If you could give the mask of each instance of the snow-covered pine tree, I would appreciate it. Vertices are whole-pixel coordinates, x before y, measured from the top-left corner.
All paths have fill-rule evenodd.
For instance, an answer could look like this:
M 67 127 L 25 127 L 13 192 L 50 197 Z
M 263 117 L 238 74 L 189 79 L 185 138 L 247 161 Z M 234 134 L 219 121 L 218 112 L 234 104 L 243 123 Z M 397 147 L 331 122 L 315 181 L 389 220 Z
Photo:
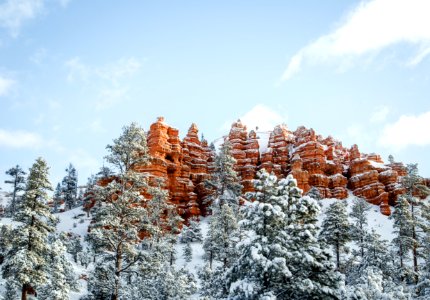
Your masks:
M 242 187 L 240 183 L 240 178 L 234 168 L 236 163 L 236 161 L 232 155 L 232 145 L 227 139 L 221 147 L 219 153 L 216 155 L 214 165 L 214 171 L 212 174 L 210 179 L 205 182 L 207 187 L 211 189 L 213 193 L 209 198 L 211 202 L 218 201 L 218 205 L 221 206 L 224 202 L 228 203 L 236 210 L 238 209 L 239 201 L 239 197 L 241 194 Z
M 306 195 L 313 199 L 317 200 L 321 200 L 322 198 L 320 191 L 316 187 L 312 186 L 310 190 L 306 193 Z
M 343 250 L 347 242 L 349 242 L 351 238 L 350 231 L 351 226 L 349 222 L 346 207 L 346 202 L 337 200 L 328 207 L 326 211 L 326 215 L 322 222 L 322 226 L 320 234 L 320 240 L 333 247 L 334 251 L 336 255 L 336 261 L 337 269 L 341 271 L 341 258 Z
M 380 299 L 389 300 L 406 300 L 411 299 L 409 293 L 404 291 L 402 286 L 395 286 L 387 285 L 383 278 L 382 273 L 379 269 L 367 268 L 359 279 L 355 285 L 351 285 L 347 287 L 347 299 L 354 300 Z
M 189 242 L 185 244 L 183 248 L 183 255 L 186 262 L 191 262 L 192 258 L 192 248 L 190 242 Z
M 5 284 L 5 289 L 4 291 L 2 300 L 14 300 L 18 299 L 18 295 L 17 288 L 16 284 L 13 279 L 9 279 Z
M 189 219 L 189 225 L 184 225 L 180 236 L 180 241 L 183 243 L 198 242 L 202 242 L 203 238 L 201 230 L 199 221 L 194 217 L 193 217 Z
M 422 245 L 422 250 L 423 263 L 421 267 L 419 281 L 416 288 L 417 299 L 430 299 L 430 204 L 428 200 L 426 200 L 421 203 L 420 210 L 420 217 L 419 226 L 421 233 L 419 236 L 420 240 L 419 241 L 420 245 Z
M 67 259 L 65 255 L 66 248 L 63 244 L 59 238 L 56 238 L 51 246 L 51 261 L 49 262 L 50 266 L 49 280 L 48 284 L 41 288 L 38 294 L 38 299 L 45 300 L 65 300 L 70 298 L 70 292 L 75 290 L 77 290 L 77 284 L 72 265 Z
M 12 234 L 13 231 L 11 226 L 10 225 L 6 225 L 0 224 L 0 265 L 2 264 L 7 253 L 11 246 Z
M 107 295 L 113 300 L 117 300 L 126 289 L 123 285 L 127 283 L 127 274 L 142 258 L 137 248 L 140 232 L 149 221 L 147 210 L 141 206 L 143 199 L 141 192 L 142 188 L 146 187 L 146 181 L 143 175 L 135 171 L 135 166 L 148 164 L 149 158 L 145 131 L 135 123 L 125 127 L 119 138 L 115 139 L 113 145 L 106 146 L 110 154 L 105 159 L 116 168 L 118 172 L 115 178 L 106 186 L 96 186 L 95 191 L 95 196 L 100 205 L 96 213 L 95 222 L 91 227 L 90 238 L 101 255 L 96 262 L 96 266 L 89 284 L 90 291 L 94 297 L 98 297 L 100 293 Z
M 353 201 L 352 210 L 349 215 L 351 219 L 351 239 L 356 242 L 360 250 L 360 256 L 362 257 L 364 256 L 365 238 L 367 234 L 368 228 L 368 224 L 367 215 L 371 208 L 371 205 L 365 200 L 361 198 L 354 197 Z
M 90 250 L 91 249 L 87 248 L 83 251 L 78 253 L 78 260 L 81 265 L 86 269 L 91 262 L 91 257 Z
M 12 191 L 7 196 L 10 197 L 10 201 L 9 205 L 6 210 L 8 216 L 13 217 L 19 205 L 21 197 L 20 193 L 25 190 L 25 176 L 26 174 L 19 165 L 18 165 L 6 171 L 6 174 L 12 177 L 4 182 L 12 185 Z
M 246 203 L 242 208 L 244 219 L 239 223 L 246 237 L 238 243 L 237 248 L 240 256 L 228 270 L 226 276 L 230 293 L 229 298 L 236 299 L 339 299 L 341 275 L 336 271 L 329 252 L 321 248 L 316 237 L 318 229 L 317 218 L 319 207 L 316 201 L 308 197 L 301 197 L 301 191 L 297 186 L 297 182 L 290 176 L 278 182 L 276 176 L 261 169 L 257 174 L 255 182 L 255 192 L 249 194 L 249 198 L 255 201 Z
M 421 196 L 427 196 L 430 194 L 430 190 L 424 183 L 423 177 L 419 176 L 417 164 L 407 164 L 407 174 L 402 179 L 402 185 L 406 191 L 404 196 L 410 205 L 411 217 L 411 227 L 412 249 L 412 255 L 414 270 L 414 277 L 415 283 L 418 283 L 419 277 L 418 258 L 423 255 L 419 253 L 422 247 L 420 243 L 421 238 L 420 223 L 420 210 L 416 208 L 421 205 L 422 201 L 416 196 L 417 194 Z
M 97 183 L 97 179 L 95 175 L 91 175 L 87 180 L 87 182 L 85 190 L 83 194 L 83 201 L 82 199 L 83 210 L 87 213 L 87 217 L 89 217 L 92 204 L 94 200 L 94 188 Z
M 75 234 L 71 234 L 73 235 L 68 236 L 67 245 L 67 252 L 71 254 L 75 263 L 79 262 L 78 261 L 78 255 L 81 251 L 82 253 L 83 247 L 80 238 L 80 236 Z
M 395 236 L 392 242 L 396 250 L 397 269 L 397 273 L 399 277 L 400 281 L 403 281 L 412 275 L 412 271 L 406 262 L 410 259 L 410 255 L 409 251 L 413 248 L 414 243 L 414 239 L 412 237 L 412 226 L 413 220 L 411 214 L 410 205 L 404 195 L 398 197 L 394 212 L 388 217 L 393 220 L 393 232 Z
M 63 200 L 63 192 L 60 183 L 57 183 L 57 185 L 54 192 L 53 199 L 53 212 L 56 213 L 58 212 L 59 208 L 60 205 Z
M 65 206 L 65 210 L 69 210 L 75 207 L 76 206 L 78 181 L 77 172 L 73 165 L 70 163 L 68 168 L 64 171 L 66 171 L 66 176 L 63 178 L 62 183 L 62 189 L 64 197 Z
M 54 216 L 51 214 L 50 209 L 46 204 L 48 197 L 47 191 L 52 190 L 51 184 L 48 179 L 48 167 L 45 160 L 39 157 L 30 169 L 25 192 L 23 196 L 22 208 L 15 215 L 14 220 L 21 223 L 14 231 L 11 249 L 8 251 L 5 263 L 3 265 L 3 277 L 8 278 L 14 278 L 20 286 L 22 300 L 27 299 L 27 294 L 30 288 L 36 289 L 46 284 L 49 277 L 49 266 L 47 260 L 50 253 L 50 249 L 47 242 L 48 234 L 55 229 L 49 224 L 54 222 Z

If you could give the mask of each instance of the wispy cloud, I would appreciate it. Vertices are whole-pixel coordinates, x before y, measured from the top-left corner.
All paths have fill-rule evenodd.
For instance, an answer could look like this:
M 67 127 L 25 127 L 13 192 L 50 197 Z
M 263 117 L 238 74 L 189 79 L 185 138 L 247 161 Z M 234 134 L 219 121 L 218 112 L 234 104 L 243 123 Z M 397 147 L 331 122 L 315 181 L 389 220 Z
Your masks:
M 384 122 L 388 116 L 390 112 L 390 108 L 386 106 L 380 106 L 376 108 L 371 115 L 370 120 L 370 122 L 375 123 L 377 123 Z
M 3 96 L 5 96 L 11 89 L 15 83 L 15 81 L 14 80 L 3 77 L 0 74 L 0 97 Z
M 41 147 L 44 143 L 43 142 L 43 138 L 39 135 L 35 133 L 24 131 L 11 131 L 0 129 L 0 147 L 11 148 L 37 148 Z
M 82 62 L 82 60 L 78 57 L 68 60 L 65 64 L 68 70 L 67 80 L 72 83 L 75 82 L 82 82 L 91 85 L 98 90 L 97 100 L 94 104 L 95 110 L 103 110 L 111 107 L 125 98 L 129 89 L 127 84 L 127 80 L 138 72 L 141 68 L 141 62 L 137 59 L 133 57 L 127 58 L 122 58 L 114 62 L 99 66 L 91 66 Z
M 8 0 L 1 4 L 0 5 L 0 26 L 7 29 L 13 37 L 17 37 L 23 23 L 27 21 L 35 18 L 41 14 L 44 10 L 44 0 Z
M 383 146 L 399 150 L 409 146 L 423 146 L 430 145 L 430 136 L 427 131 L 430 127 L 430 111 L 417 115 L 402 115 L 396 122 L 386 125 L 383 130 L 379 139 L 379 144 Z
M 376 54 L 383 49 L 396 44 L 405 43 L 415 46 L 417 51 L 406 64 L 412 66 L 421 62 L 430 52 L 430 2 L 425 0 L 375 0 L 361 3 L 347 15 L 345 21 L 332 32 L 319 38 L 299 51 L 291 58 L 287 67 L 282 76 L 281 81 L 289 80 L 295 75 L 306 65 L 312 65 L 332 63 L 339 69 L 344 69 L 356 63 L 357 59 Z
M 267 131 L 272 130 L 275 126 L 286 122 L 286 117 L 282 115 L 278 112 L 262 104 L 258 104 L 239 118 L 243 124 L 245 124 L 249 130 L 258 128 L 259 131 Z M 222 125 L 222 130 L 228 130 L 233 122 L 234 121 L 227 121 Z

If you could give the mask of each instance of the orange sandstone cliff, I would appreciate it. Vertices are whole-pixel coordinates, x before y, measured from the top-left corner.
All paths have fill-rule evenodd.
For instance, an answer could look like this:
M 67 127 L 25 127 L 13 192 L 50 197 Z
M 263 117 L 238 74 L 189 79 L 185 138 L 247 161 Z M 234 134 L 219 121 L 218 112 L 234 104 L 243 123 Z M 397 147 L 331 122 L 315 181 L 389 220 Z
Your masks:
M 219 144 L 228 139 L 232 146 L 232 154 L 236 161 L 236 170 L 241 178 L 244 192 L 253 191 L 252 181 L 255 177 L 257 171 L 263 168 L 281 178 L 291 173 L 297 181 L 300 188 L 306 193 L 313 187 L 317 188 L 323 198 L 331 198 L 346 199 L 350 190 L 356 196 L 364 198 L 369 202 L 380 206 L 381 214 L 390 215 L 390 205 L 394 205 L 398 195 L 404 193 L 400 183 L 402 178 L 406 173 L 406 167 L 401 163 L 385 164 L 379 155 L 361 153 L 356 145 L 346 148 L 338 141 L 329 136 L 325 138 L 302 126 L 293 131 L 289 130 L 286 125 L 278 125 L 270 132 L 261 132 L 249 131 L 239 120 L 234 122 L 228 135 L 219 140 Z M 150 182 L 154 183 L 156 178 L 163 178 L 165 186 L 170 195 L 170 201 L 177 205 L 179 213 L 186 219 L 192 216 L 207 215 L 205 199 L 211 192 L 205 188 L 204 182 L 209 178 L 212 171 L 215 154 L 208 145 L 207 141 L 199 139 L 197 126 L 192 124 L 183 140 L 180 140 L 178 130 L 165 123 L 161 116 L 150 128 L 147 134 L 151 163 L 146 166 L 137 166 L 137 171 L 149 173 Z

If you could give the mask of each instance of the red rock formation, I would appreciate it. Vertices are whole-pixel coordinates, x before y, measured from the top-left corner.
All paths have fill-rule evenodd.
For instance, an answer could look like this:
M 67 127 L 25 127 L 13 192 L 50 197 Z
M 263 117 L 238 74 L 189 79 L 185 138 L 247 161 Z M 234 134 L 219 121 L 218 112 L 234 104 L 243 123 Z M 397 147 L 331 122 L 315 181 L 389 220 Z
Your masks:
M 282 178 L 289 174 L 293 175 L 299 186 L 305 193 L 312 187 L 316 187 L 323 197 L 343 199 L 348 197 L 348 187 L 353 194 L 379 206 L 383 214 L 390 214 L 390 205 L 394 205 L 398 195 L 405 193 L 400 184 L 402 176 L 406 175 L 406 168 L 400 163 L 384 164 L 380 156 L 374 153 L 368 154 L 360 153 L 357 144 L 348 149 L 330 136 L 326 138 L 315 134 L 314 130 L 300 127 L 292 133 L 285 125 L 276 126 L 272 132 L 248 132 L 246 127 L 239 120 L 233 123 L 227 139 L 232 145 L 232 155 L 237 161 L 236 170 L 241 177 L 244 192 L 253 191 L 252 181 L 255 177 L 257 170 L 264 168 Z M 150 183 L 154 183 L 156 178 L 163 178 L 170 195 L 170 201 L 176 204 L 181 215 L 186 218 L 206 213 L 206 208 L 203 201 L 209 193 L 204 184 L 213 170 L 214 154 L 206 142 L 199 139 L 197 126 L 192 124 L 182 143 L 179 138 L 178 130 L 166 124 L 162 117 L 149 127 L 148 142 L 149 152 L 152 157 L 151 162 L 148 166 L 136 166 L 137 171 L 149 173 Z M 430 180 L 426 180 L 425 184 L 430 185 Z
M 245 193 L 253 190 L 253 186 L 252 181 L 255 177 L 260 156 L 259 149 L 259 143 L 258 143 L 256 134 L 253 130 L 248 134 L 246 126 L 243 125 L 239 119 L 237 122 L 233 123 L 229 134 L 228 139 L 232 146 L 232 155 L 236 160 L 236 170 L 239 174 L 241 178 L 243 187 L 243 193 Z

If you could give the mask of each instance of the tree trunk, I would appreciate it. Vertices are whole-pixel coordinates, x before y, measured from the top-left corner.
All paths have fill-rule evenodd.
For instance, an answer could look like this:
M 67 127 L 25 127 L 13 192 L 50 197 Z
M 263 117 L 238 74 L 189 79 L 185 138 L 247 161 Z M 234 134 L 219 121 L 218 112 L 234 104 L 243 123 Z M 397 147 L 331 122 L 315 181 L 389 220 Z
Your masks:
M 412 217 L 414 222 L 412 228 L 413 247 L 412 252 L 413 252 L 413 256 L 414 272 L 415 272 L 414 276 L 415 284 L 419 283 L 418 282 L 418 272 L 417 247 L 417 239 L 415 227 L 415 220 L 414 207 L 413 203 L 411 203 L 411 207 Z
M 25 283 L 22 287 L 21 300 L 27 300 L 27 286 Z
M 115 269 L 115 282 L 114 293 L 112 297 L 112 300 L 118 300 L 119 295 L 119 291 L 121 282 L 120 273 L 122 265 L 122 249 L 121 244 L 118 248 L 116 256 Z
M 336 243 L 336 253 L 337 267 L 338 272 L 340 269 L 340 248 L 338 240 Z

